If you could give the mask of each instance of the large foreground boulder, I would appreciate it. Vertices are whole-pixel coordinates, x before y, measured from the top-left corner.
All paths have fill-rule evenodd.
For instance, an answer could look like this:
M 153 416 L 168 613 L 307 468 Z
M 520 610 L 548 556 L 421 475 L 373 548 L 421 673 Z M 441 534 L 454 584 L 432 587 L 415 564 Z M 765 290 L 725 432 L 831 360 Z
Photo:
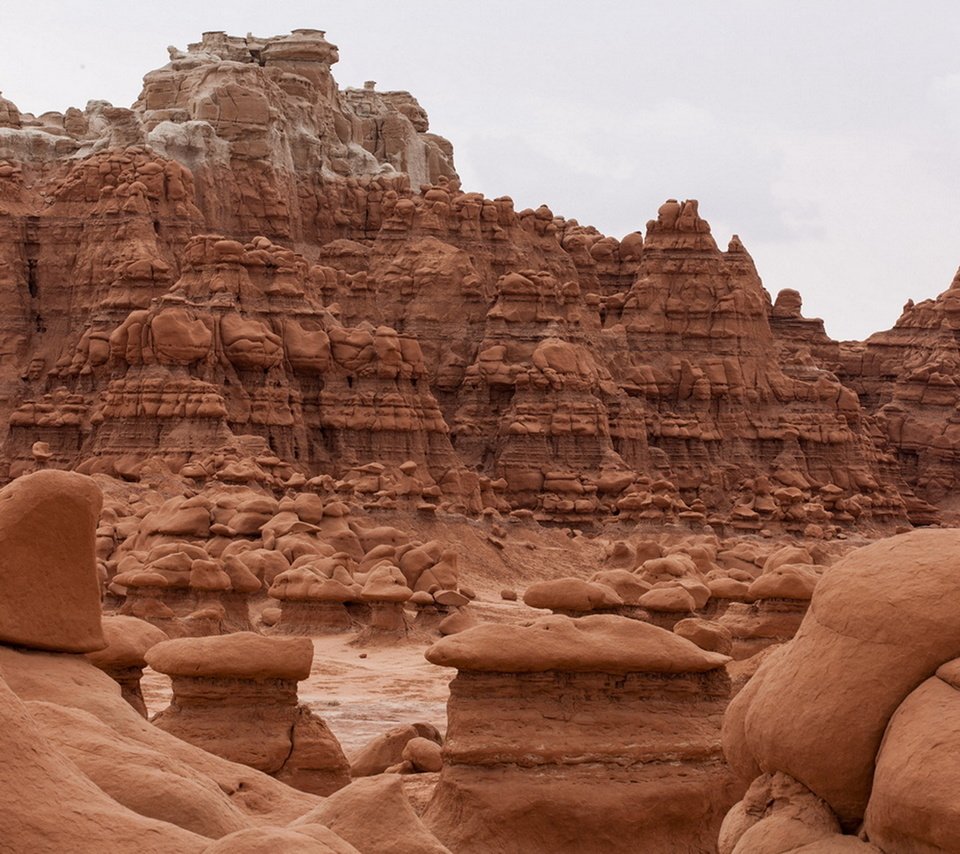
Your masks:
M 102 503 L 101 491 L 92 478 L 69 472 L 51 470 L 39 472 L 19 478 L 0 490 L 0 642 L 37 649 L 77 653 L 91 652 L 106 647 L 100 624 L 100 594 L 95 561 L 95 534 Z
M 816 587 L 809 610 L 795 638 L 768 656 L 728 709 L 724 723 L 724 749 L 731 766 L 746 780 L 782 771 L 830 806 L 847 831 L 859 827 L 870 800 L 870 826 L 896 850 L 950 850 L 948 830 L 918 837 L 912 825 L 952 827 L 958 817 L 950 804 L 957 776 L 949 747 L 954 741 L 953 687 L 948 680 L 932 678 L 942 664 L 960 656 L 960 530 L 918 530 L 855 550 L 829 569 Z M 920 837 L 946 847 L 911 847 Z

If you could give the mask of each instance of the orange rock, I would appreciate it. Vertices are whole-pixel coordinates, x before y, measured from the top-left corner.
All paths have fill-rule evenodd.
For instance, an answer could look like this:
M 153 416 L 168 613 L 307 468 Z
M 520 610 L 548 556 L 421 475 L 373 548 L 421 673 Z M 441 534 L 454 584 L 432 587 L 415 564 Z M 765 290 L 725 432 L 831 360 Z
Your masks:
M 92 652 L 107 646 L 101 629 L 99 595 L 95 557 L 95 534 L 102 501 L 101 491 L 89 477 L 58 471 L 43 471 L 19 479 L 0 491 L 0 547 L 4 555 L 3 569 L 0 573 L 0 641 L 26 647 L 67 652 Z

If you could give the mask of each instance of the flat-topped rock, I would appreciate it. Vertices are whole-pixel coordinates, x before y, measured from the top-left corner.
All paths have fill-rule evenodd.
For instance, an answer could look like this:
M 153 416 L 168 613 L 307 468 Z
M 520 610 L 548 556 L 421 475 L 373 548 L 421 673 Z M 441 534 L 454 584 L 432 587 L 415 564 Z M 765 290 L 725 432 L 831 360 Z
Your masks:
M 160 629 L 143 620 L 128 615 L 103 616 L 102 623 L 104 635 L 107 642 L 106 649 L 86 654 L 87 660 L 106 673 L 120 685 L 122 697 L 146 719 L 148 714 L 140 683 L 143 669 L 146 665 L 145 655 L 154 646 L 167 640 L 167 635 Z
M 483 624 L 440 640 L 426 651 L 427 660 L 440 666 L 455 667 L 463 671 L 522 673 L 558 671 L 618 673 L 636 672 L 657 673 L 700 673 L 720 668 L 729 660 L 727 656 L 703 650 L 687 640 L 658 627 L 639 621 L 612 615 L 590 615 L 578 618 L 552 614 L 525 625 Z
M 182 638 L 161 643 L 149 650 L 146 655 L 146 661 L 153 669 L 171 676 L 194 677 L 230 678 L 251 680 L 278 679 L 299 681 L 308 678 L 313 657 L 313 644 L 309 639 L 296 637 L 267 637 L 249 632 L 240 632 L 228 635 L 202 638 Z
M 600 608 L 608 608 L 623 604 L 621 596 L 606 584 L 587 581 L 573 577 L 565 577 L 534 583 L 527 588 L 523 595 L 523 600 L 529 607 L 550 609 L 557 611 L 588 612 Z

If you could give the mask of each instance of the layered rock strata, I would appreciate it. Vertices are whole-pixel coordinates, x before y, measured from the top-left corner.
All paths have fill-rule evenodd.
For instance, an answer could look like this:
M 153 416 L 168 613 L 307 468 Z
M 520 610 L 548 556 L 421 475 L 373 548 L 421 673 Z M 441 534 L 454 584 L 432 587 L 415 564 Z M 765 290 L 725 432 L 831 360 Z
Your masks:
M 728 657 L 702 650 L 682 638 L 648 624 L 616 616 L 596 615 L 576 619 L 553 615 L 524 626 L 482 625 L 442 640 L 426 651 L 428 661 L 457 668 L 448 705 L 448 724 L 440 783 L 423 818 L 440 839 L 456 851 L 627 851 L 691 851 L 711 849 L 727 802 L 736 797 L 736 787 L 719 755 L 718 727 L 730 686 L 723 667 Z
M 460 187 L 448 142 L 430 132 L 425 112 L 409 93 L 339 88 L 330 73 L 339 53 L 320 31 L 298 30 L 288 36 L 237 38 L 213 31 L 146 77 L 140 98 L 127 110 L 92 101 L 86 109 L 34 117 L 8 104 L 0 146 L 0 281 L 6 293 L 0 335 L 0 416 L 10 421 L 2 456 L 10 476 L 45 465 L 138 479 L 157 465 L 193 478 L 279 486 L 324 474 L 365 486 L 365 504 L 462 511 L 527 509 L 543 522 L 584 525 L 611 518 L 648 525 L 714 526 L 735 534 L 768 528 L 827 538 L 850 526 L 875 531 L 933 518 L 934 508 L 913 493 L 944 504 L 949 486 L 949 436 L 924 429 L 897 440 L 897 414 L 874 412 L 874 381 L 802 314 L 798 295 L 785 291 L 773 303 L 738 237 L 721 252 L 694 200 L 668 200 L 645 229 L 616 240 L 542 207 L 517 211 L 509 197 L 490 199 Z M 929 473 L 914 476 L 909 459 L 931 445 Z

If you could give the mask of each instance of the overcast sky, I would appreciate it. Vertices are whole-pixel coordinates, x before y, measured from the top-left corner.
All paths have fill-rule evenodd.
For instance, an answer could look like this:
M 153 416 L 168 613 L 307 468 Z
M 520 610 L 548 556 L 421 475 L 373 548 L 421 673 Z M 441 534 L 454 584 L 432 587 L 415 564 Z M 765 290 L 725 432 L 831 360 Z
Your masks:
M 696 198 L 722 248 L 735 231 L 753 255 L 768 291 L 794 287 L 803 294 L 805 315 L 824 317 L 834 338 L 859 338 L 892 325 L 908 297 L 918 301 L 946 290 L 960 261 L 960 4 L 934 0 L 724 0 L 573 2 L 566 0 L 388 0 L 183 2 L 0 0 L 4 48 L 0 55 L 0 90 L 24 111 L 62 110 L 98 98 L 126 107 L 138 96 L 142 74 L 167 62 L 166 46 L 196 41 L 204 29 L 272 36 L 299 27 L 323 28 L 342 56 L 333 73 L 342 87 L 376 79 L 379 88 L 410 89 L 430 114 L 432 130 L 451 139 L 465 188 L 514 197 L 518 208 L 546 203 L 556 212 L 618 237 L 642 227 L 666 197 Z

